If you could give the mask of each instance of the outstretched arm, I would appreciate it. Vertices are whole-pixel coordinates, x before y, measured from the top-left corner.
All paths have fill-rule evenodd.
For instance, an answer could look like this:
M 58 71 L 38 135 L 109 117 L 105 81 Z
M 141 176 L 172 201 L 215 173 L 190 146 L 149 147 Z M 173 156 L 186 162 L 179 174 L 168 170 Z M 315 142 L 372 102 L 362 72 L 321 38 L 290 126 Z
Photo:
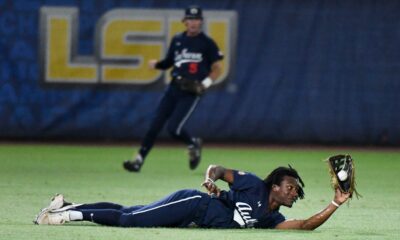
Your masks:
M 335 194 L 334 200 L 324 209 L 316 214 L 305 220 L 288 220 L 281 223 L 276 226 L 276 229 L 290 229 L 309 230 L 313 230 L 320 226 L 321 225 L 337 210 L 339 206 L 345 202 L 346 202 L 350 195 L 349 193 L 343 193 L 338 189 L 336 189 Z
M 234 179 L 233 175 L 233 171 L 231 169 L 227 169 L 221 166 L 214 165 L 210 165 L 207 170 L 205 175 L 205 179 L 203 183 L 202 184 L 207 190 L 209 194 L 216 194 L 218 197 L 220 193 L 220 189 L 216 186 L 215 181 L 219 180 L 220 179 L 230 184 L 232 184 Z

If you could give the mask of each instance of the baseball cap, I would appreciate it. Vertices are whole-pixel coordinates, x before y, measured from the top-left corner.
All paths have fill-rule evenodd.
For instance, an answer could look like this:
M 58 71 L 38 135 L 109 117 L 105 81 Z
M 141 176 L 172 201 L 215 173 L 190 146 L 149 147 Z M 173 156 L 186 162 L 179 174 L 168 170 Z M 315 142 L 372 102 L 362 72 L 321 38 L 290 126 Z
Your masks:
M 185 14 L 184 19 L 203 19 L 202 13 L 202 9 L 200 7 L 196 6 L 189 6 L 189 7 L 185 9 Z

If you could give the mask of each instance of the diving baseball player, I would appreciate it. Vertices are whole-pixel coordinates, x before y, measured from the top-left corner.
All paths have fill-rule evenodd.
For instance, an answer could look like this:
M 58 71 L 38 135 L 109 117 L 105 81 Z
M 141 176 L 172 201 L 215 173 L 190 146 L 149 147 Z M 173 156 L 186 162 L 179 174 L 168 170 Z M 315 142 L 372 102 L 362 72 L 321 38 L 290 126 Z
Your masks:
M 305 220 L 287 220 L 280 212 L 280 207 L 283 206 L 291 208 L 296 201 L 304 198 L 304 184 L 296 170 L 291 167 L 279 167 L 274 170 L 263 180 L 250 173 L 228 169 L 220 166 L 211 165 L 206 172 L 205 180 L 202 185 L 207 189 L 208 194 L 197 190 L 180 190 L 160 200 L 150 204 L 127 207 L 114 203 L 102 202 L 90 204 L 72 204 L 65 201 L 63 195 L 56 195 L 48 206 L 39 213 L 34 222 L 40 225 L 58 225 L 73 221 L 91 221 L 102 225 L 124 227 L 189 227 L 212 228 L 265 228 L 313 230 L 325 222 L 342 204 L 348 200 L 350 193 L 345 193 L 336 188 L 334 199 L 328 204 L 326 208 Z M 220 179 L 229 184 L 229 191 L 221 191 L 214 183 Z

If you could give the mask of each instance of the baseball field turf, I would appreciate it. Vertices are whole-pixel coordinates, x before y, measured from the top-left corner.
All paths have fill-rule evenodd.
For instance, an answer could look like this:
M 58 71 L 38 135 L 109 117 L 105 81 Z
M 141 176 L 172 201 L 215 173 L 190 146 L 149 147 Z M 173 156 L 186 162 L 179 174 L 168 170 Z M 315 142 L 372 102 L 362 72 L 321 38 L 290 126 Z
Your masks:
M 152 239 L 156 240 L 201 239 L 213 240 L 232 239 L 248 240 L 259 239 L 309 240 L 316 239 L 400 239 L 400 150 L 388 149 L 287 147 L 283 148 L 261 147 L 254 148 L 237 146 L 233 147 L 204 146 L 203 159 L 198 169 L 194 171 L 189 170 L 184 146 L 156 146 L 147 159 L 141 173 L 137 174 L 125 172 L 122 168 L 122 161 L 132 155 L 134 148 L 126 146 L 113 146 L 22 144 L 2 143 L 0 149 L 0 240 L 41 239 L 73 240 L 121 239 Z M 276 167 L 290 164 L 298 170 L 305 183 L 305 199 L 297 202 L 292 209 L 281 207 L 282 213 L 288 218 L 304 219 L 309 217 L 325 207 L 333 199 L 333 191 L 330 187 L 327 165 L 322 160 L 329 156 L 340 153 L 350 153 L 355 160 L 358 191 L 364 196 L 360 200 L 354 199 L 349 204 L 341 206 L 326 223 L 314 231 L 289 231 L 246 229 L 231 230 L 146 228 L 121 228 L 100 226 L 90 223 L 76 222 L 61 226 L 38 226 L 31 222 L 40 209 L 48 204 L 50 198 L 56 193 L 63 193 L 67 199 L 76 202 L 86 202 L 109 201 L 129 205 L 149 203 L 177 190 L 187 188 L 201 189 L 204 172 L 209 164 L 217 164 L 230 168 L 251 171 L 263 178 Z M 220 187 L 226 189 L 227 185 L 221 182 L 217 182 Z

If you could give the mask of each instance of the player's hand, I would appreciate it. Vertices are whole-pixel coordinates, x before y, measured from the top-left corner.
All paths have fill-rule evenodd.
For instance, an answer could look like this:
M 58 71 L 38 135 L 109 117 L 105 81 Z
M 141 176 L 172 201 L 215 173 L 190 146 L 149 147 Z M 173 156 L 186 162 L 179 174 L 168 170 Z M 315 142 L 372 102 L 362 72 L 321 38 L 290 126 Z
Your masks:
M 218 197 L 220 195 L 220 191 L 221 191 L 211 179 L 208 179 L 204 181 L 201 186 L 204 186 L 206 188 L 209 195 L 216 195 Z
M 337 188 L 335 191 L 334 201 L 340 205 L 344 203 L 349 199 L 350 195 L 350 193 L 345 193 L 339 190 L 341 189 Z
M 154 59 L 150 60 L 149 59 L 148 65 L 150 69 L 155 69 L 155 67 L 158 61 Z

